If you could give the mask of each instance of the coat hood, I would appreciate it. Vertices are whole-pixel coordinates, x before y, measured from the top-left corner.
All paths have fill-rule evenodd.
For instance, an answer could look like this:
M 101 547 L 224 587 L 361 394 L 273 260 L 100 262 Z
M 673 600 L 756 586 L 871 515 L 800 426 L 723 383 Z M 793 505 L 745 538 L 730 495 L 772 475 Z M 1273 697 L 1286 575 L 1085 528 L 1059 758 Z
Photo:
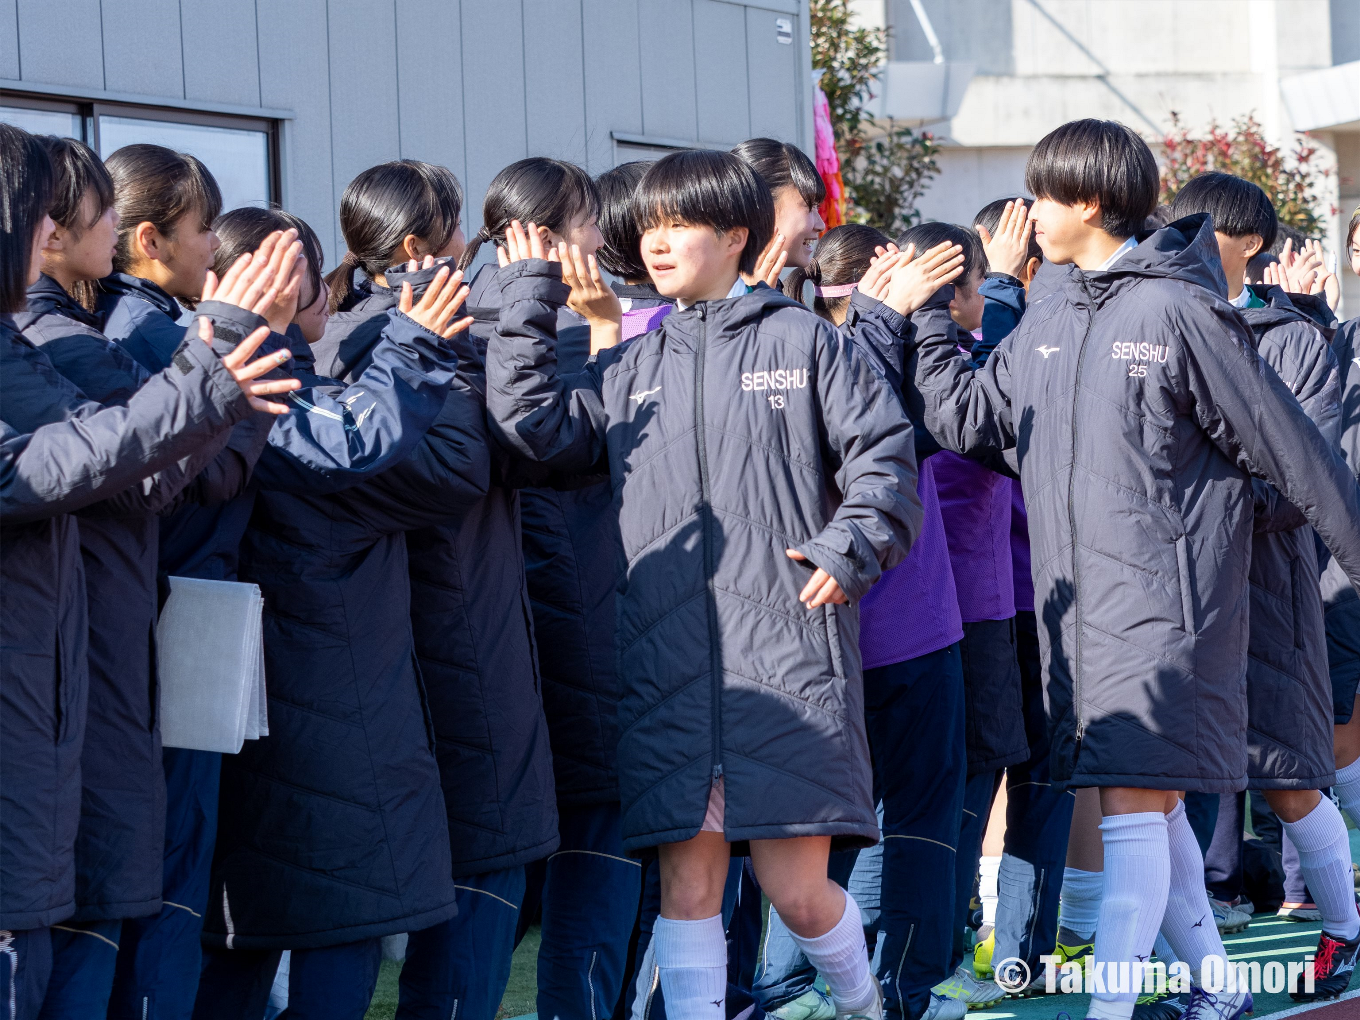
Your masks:
M 1262 334 L 1272 328 L 1294 321 L 1303 321 L 1313 325 L 1317 325 L 1311 318 L 1298 308 L 1290 296 L 1278 285 L 1249 285 L 1251 291 L 1265 303 L 1264 307 L 1240 309 L 1240 313 L 1259 339 Z
M 48 314 L 57 314 L 98 330 L 101 324 L 97 316 L 83 307 L 54 279 L 43 273 L 37 282 L 27 289 L 27 311 L 16 314 L 15 321 L 22 329 L 41 316 Z
M 1088 289 L 1099 305 L 1133 278 L 1164 278 L 1200 286 L 1226 298 L 1227 284 L 1209 215 L 1200 213 L 1184 217 L 1156 230 L 1135 235 L 1138 243 L 1109 269 L 1084 271 L 1074 264 L 1057 264 L 1044 261 L 1031 286 L 1030 303 L 1051 291 L 1066 290 L 1075 294 Z
M 153 282 L 130 274 L 116 272 L 98 282 L 99 289 L 102 293 L 117 296 L 135 296 L 151 304 L 173 320 L 178 320 L 184 311 L 178 301 Z

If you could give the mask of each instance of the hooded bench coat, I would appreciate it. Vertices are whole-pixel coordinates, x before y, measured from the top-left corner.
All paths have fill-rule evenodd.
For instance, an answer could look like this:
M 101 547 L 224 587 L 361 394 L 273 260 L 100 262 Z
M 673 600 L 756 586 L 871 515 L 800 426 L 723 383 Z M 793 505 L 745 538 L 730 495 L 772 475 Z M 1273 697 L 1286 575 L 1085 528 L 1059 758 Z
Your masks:
M 1327 557 L 1321 581 L 1324 601 L 1329 664 L 1333 686 L 1335 718 L 1339 722 L 1349 719 L 1354 709 L 1355 692 L 1360 681 L 1360 596 L 1336 561 Z M 1360 483 L 1360 368 L 1357 359 L 1360 355 L 1360 317 L 1355 317 L 1340 325 L 1331 341 L 1338 365 L 1341 398 L 1340 447 L 1347 464 Z
M 88 634 L 85 584 L 76 511 L 100 501 L 99 512 L 118 514 L 158 499 L 157 484 L 136 483 L 192 454 L 250 413 L 248 403 L 226 369 L 200 340 L 188 341 L 174 357 L 174 366 L 143 385 L 124 407 L 105 408 L 86 399 L 5 316 L 0 316 L 0 383 L 4 418 L 0 443 L 0 928 L 17 931 L 47 926 L 71 916 L 76 908 L 75 846 L 81 810 L 81 755 L 85 732 L 88 682 Z
M 348 501 L 400 516 L 409 526 L 406 537 L 415 648 L 429 703 L 446 812 L 454 879 L 511 868 L 548 856 L 558 845 L 553 769 L 520 540 L 520 494 L 508 479 L 507 454 L 490 438 L 485 419 L 485 343 L 470 331 L 454 336 L 460 368 L 439 420 L 410 459 L 346 495 Z M 387 274 L 391 289 L 369 283 L 358 290 L 365 296 L 332 320 L 317 350 L 331 373 L 343 379 L 362 369 L 371 349 L 372 321 L 385 317 L 402 282 L 410 282 L 418 298 L 440 267 Z M 478 466 L 477 485 L 469 486 L 458 466 L 474 461 Z
M 270 735 L 223 759 L 217 844 L 203 938 L 210 945 L 249 949 L 316 948 L 422 929 L 456 913 L 442 798 L 428 714 L 412 644 L 404 519 L 335 496 L 364 477 L 350 457 L 374 474 L 407 458 L 442 410 L 457 365 L 453 349 L 394 309 L 364 373 L 350 386 L 313 374 L 310 348 L 296 340 L 291 372 L 313 388 L 282 424 L 310 430 L 318 459 L 328 452 L 333 465 L 324 471 L 275 446 L 278 424 L 255 472 L 261 486 L 241 551 L 241 578 L 259 584 L 265 600 L 264 633 Z
M 1249 786 L 1255 789 L 1323 789 L 1334 782 L 1335 762 L 1331 681 L 1329 676 L 1317 544 L 1313 531 L 1294 507 L 1286 503 L 1273 519 L 1257 514 L 1250 569 L 1250 633 L 1247 666 Z M 1240 310 L 1256 339 L 1260 355 L 1286 385 L 1330 445 L 1338 442 L 1341 410 L 1337 360 L 1324 336 L 1279 287 L 1253 287 L 1266 306 Z
M 801 305 L 763 285 L 744 295 L 675 311 L 650 333 L 597 355 L 569 384 L 557 371 L 552 332 L 567 292 L 555 264 L 531 259 L 500 270 L 502 318 L 488 355 L 488 407 L 507 441 L 524 455 L 564 471 L 587 471 L 607 457 L 628 569 L 618 593 L 616 642 L 623 689 L 619 767 L 625 848 L 631 852 L 692 837 L 701 829 L 714 781 L 725 780 L 724 832 L 729 841 L 829 834 L 837 844 L 870 845 L 878 839 L 865 726 L 856 605 L 884 569 L 901 561 L 921 527 L 912 429 L 896 397 L 836 330 Z M 784 554 L 793 547 L 837 577 L 852 604 L 806 609 L 797 599 L 811 569 Z
M 155 630 L 158 613 L 158 516 L 181 500 L 218 501 L 234 497 L 244 488 L 272 424 L 272 416 L 257 413 L 202 447 L 192 458 L 161 473 L 156 496 L 143 508 L 130 508 L 124 513 L 83 517 L 79 529 L 87 592 L 89 631 L 89 689 L 87 726 L 82 755 L 82 808 L 76 844 L 76 922 L 143 916 L 160 910 L 165 823 L 165 780 L 162 766 L 155 669 Z M 57 371 L 92 400 L 106 406 L 123 405 L 152 376 L 121 348 L 99 333 L 97 321 L 52 278 L 44 276 L 28 291 L 28 309 L 14 318 L 27 337 L 47 354 Z
M 1250 330 L 1224 298 L 1226 284 L 1208 216 L 1186 217 L 1152 233 L 1105 272 L 1044 263 L 1023 320 L 975 374 L 957 352 L 950 329 L 922 330 L 918 385 L 927 398 L 926 421 L 941 444 L 958 451 L 1016 448 L 1029 516 L 1054 778 L 1070 785 L 1233 792 L 1246 786 L 1246 670 L 1253 472 L 1269 481 L 1307 516 L 1352 577 L 1360 578 L 1360 496 L 1353 476 L 1257 351 Z

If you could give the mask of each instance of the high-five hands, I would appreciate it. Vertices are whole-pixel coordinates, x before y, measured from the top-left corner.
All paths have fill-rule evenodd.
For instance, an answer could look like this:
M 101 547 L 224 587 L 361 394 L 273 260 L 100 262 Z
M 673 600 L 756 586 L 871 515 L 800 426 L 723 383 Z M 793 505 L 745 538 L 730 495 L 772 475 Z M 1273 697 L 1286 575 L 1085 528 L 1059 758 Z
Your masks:
M 255 252 L 241 255 L 219 280 L 211 270 L 207 272 L 201 296 L 203 300 L 214 300 L 237 306 L 266 318 L 272 331 L 282 333 L 295 315 L 302 281 L 305 274 L 305 261 L 301 256 L 303 247 L 294 228 L 283 232 L 275 231 L 268 235 Z
M 287 405 L 262 399 L 268 395 L 288 392 L 300 388 L 301 382 L 291 378 L 275 379 L 260 382 L 253 381 L 284 364 L 291 358 L 291 352 L 285 350 L 266 355 L 252 361 L 248 360 L 271 333 L 268 327 L 260 327 L 237 344 L 234 350 L 221 359 L 254 410 L 275 414 L 285 414 L 290 410 Z M 198 335 L 211 349 L 213 338 L 213 324 L 207 317 L 200 317 Z
M 991 271 L 1007 274 L 1018 279 L 1022 277 L 1029 260 L 1028 251 L 1033 225 L 1027 214 L 1025 203 L 1020 198 L 1006 203 L 994 235 L 982 226 L 977 227 Z
M 583 255 L 578 245 L 568 245 L 563 242 L 557 245 L 557 255 L 562 267 L 562 280 L 572 289 L 567 301 L 568 307 L 585 318 L 590 326 L 592 355 L 618 344 L 621 339 L 622 307 L 618 297 L 610 286 L 602 279 L 596 258 L 593 254 Z

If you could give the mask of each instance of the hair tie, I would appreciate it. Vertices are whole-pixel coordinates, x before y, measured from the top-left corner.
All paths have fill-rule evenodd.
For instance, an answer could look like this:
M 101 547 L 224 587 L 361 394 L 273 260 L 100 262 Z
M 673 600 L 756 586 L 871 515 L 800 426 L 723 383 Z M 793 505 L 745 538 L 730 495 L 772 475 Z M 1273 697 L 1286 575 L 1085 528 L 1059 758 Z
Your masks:
M 357 255 L 351 251 L 347 250 L 342 258 L 342 264 L 352 267 L 356 267 L 361 263 Z
M 484 242 L 493 241 L 493 235 L 484 224 L 479 230 L 477 234 L 478 240 Z
M 814 293 L 818 296 L 825 298 L 840 298 L 849 296 L 858 288 L 858 282 L 854 283 L 839 285 L 819 286 L 814 286 Z

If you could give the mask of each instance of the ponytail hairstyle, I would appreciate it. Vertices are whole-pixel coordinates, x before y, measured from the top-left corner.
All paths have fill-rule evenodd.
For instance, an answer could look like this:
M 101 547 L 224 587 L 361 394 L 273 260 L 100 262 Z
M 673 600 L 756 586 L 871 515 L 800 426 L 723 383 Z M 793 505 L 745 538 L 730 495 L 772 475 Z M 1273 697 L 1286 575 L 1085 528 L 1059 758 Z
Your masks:
M 826 186 L 811 159 L 798 146 L 768 138 L 754 138 L 741 143 L 730 152 L 752 167 L 765 182 L 773 195 L 782 187 L 793 187 L 810 209 L 816 210 L 826 198 Z
M 35 233 L 41 228 L 50 203 L 54 185 L 54 174 L 49 156 L 38 139 L 18 127 L 0 121 L 0 315 L 24 310 Z
M 49 135 L 38 137 L 52 163 L 54 174 L 54 190 L 49 213 L 54 222 L 78 237 L 100 220 L 115 201 L 114 184 L 104 165 L 92 149 L 81 141 Z M 88 311 L 94 311 L 97 288 L 93 281 L 79 280 L 74 284 L 72 296 Z M 94 197 L 95 207 L 91 218 L 87 220 L 81 214 L 86 193 Z
M 635 161 L 622 164 L 601 174 L 595 182 L 600 198 L 599 226 L 604 242 L 595 254 L 599 264 L 610 273 L 628 283 L 649 282 L 649 275 L 640 253 L 641 232 L 633 208 L 633 197 L 646 171 L 654 161 Z
M 293 214 L 274 208 L 242 207 L 219 216 L 213 223 L 213 229 L 221 243 L 214 257 L 213 271 L 220 279 L 243 254 L 254 252 L 268 235 L 276 231 L 297 230 L 306 260 L 306 269 L 312 297 L 306 304 L 299 303 L 299 311 L 312 306 L 320 297 L 322 280 L 321 271 L 324 255 L 319 239 L 308 223 Z
M 475 259 L 483 241 L 499 244 L 513 220 L 518 220 L 526 227 L 530 221 L 560 235 L 581 218 L 598 218 L 601 208 L 600 193 L 586 171 L 574 164 L 545 157 L 531 157 L 512 164 L 498 173 L 489 186 L 483 205 L 483 226 L 470 242 L 458 264 L 458 269 L 466 270 Z
M 878 247 L 885 247 L 891 242 L 889 237 L 872 226 L 851 223 L 832 228 L 822 236 L 806 269 L 795 267 L 783 283 L 784 293 L 795 300 L 802 302 L 804 283 L 810 281 L 815 287 L 812 309 L 821 317 L 835 324 L 835 315 L 848 306 L 851 288 L 859 282 L 868 270 Z M 834 289 L 834 293 L 823 294 L 823 288 Z
M 192 213 L 200 214 L 202 229 L 208 229 L 221 212 L 222 198 L 217 182 L 206 166 L 196 157 L 154 144 L 132 144 L 116 150 L 104 163 L 114 187 L 115 204 L 119 217 L 118 241 L 114 259 L 114 271 L 127 272 L 135 260 L 133 247 L 137 225 L 150 221 L 163 236 L 171 237 L 182 216 Z
M 405 257 L 398 254 L 404 239 L 410 234 L 422 240 L 432 253 L 444 249 L 460 225 L 464 194 L 456 177 L 444 166 L 408 159 L 379 164 L 360 173 L 345 187 L 340 208 L 340 226 L 347 250 L 339 266 L 325 277 L 330 289 L 329 310 L 335 313 L 354 299 L 353 272 L 359 267 L 372 279 Z

